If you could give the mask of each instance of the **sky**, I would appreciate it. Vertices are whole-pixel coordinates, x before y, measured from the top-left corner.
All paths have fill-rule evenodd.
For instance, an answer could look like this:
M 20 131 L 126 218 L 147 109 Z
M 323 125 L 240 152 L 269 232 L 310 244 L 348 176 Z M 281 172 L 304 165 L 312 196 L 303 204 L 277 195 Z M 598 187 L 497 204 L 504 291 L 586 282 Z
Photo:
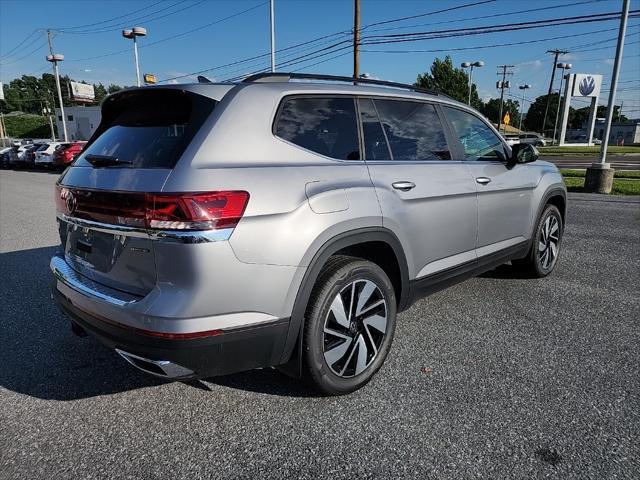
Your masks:
M 121 29 L 136 26 L 146 27 L 149 35 L 139 39 L 141 71 L 170 82 L 192 82 L 199 71 L 211 79 L 224 80 L 269 67 L 269 1 L 256 0 L 0 0 L 0 81 L 5 83 L 24 74 L 39 75 L 52 69 L 45 59 L 48 49 L 45 28 L 53 29 L 54 52 L 64 54 L 66 60 L 60 64 L 61 73 L 91 83 L 133 85 L 135 81 L 132 41 L 121 37 Z M 376 78 L 412 84 L 419 73 L 428 71 L 435 57 L 451 56 L 456 67 L 463 61 L 484 60 L 484 67 L 474 69 L 473 79 L 483 100 L 500 96 L 495 84 L 498 64 L 513 65 L 507 99 L 522 96 L 517 86 L 526 83 L 533 87 L 525 93 L 529 99 L 548 91 L 553 59 L 547 49 L 563 49 L 571 51 L 560 60 L 572 64 L 572 73 L 604 74 L 602 104 L 606 104 L 620 20 L 607 21 L 436 39 L 362 46 L 360 70 Z M 363 42 L 379 41 L 376 36 L 496 25 L 621 11 L 623 0 L 361 0 L 361 17 Z M 289 61 L 282 69 L 341 75 L 352 75 L 351 30 L 353 26 L 353 0 L 274 0 L 276 49 L 286 49 L 276 54 L 277 64 Z M 640 118 L 640 18 L 630 18 L 616 104 L 624 101 L 623 113 L 633 118 Z M 631 0 L 631 10 L 640 9 L 640 0 Z M 485 48 L 490 45 L 529 42 L 524 44 Z M 560 75 L 556 75 L 555 89 L 559 88 Z M 576 101 L 571 105 L 577 108 L 586 105 Z M 416 17 L 400 21 L 388 21 L 411 16 Z M 236 63 L 260 55 L 257 59 Z

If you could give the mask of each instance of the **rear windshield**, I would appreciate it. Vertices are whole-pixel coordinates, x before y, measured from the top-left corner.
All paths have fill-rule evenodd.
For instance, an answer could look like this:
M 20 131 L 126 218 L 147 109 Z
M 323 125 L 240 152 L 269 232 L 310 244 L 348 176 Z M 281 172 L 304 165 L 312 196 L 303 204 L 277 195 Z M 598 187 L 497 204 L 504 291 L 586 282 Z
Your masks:
M 180 90 L 173 90 L 151 89 L 153 90 L 136 90 L 115 95 L 106 99 L 102 109 L 102 120 L 98 129 L 74 164 L 74 166 L 94 167 L 91 158 L 106 157 L 114 159 L 113 163 L 109 168 L 113 166 L 135 168 L 173 168 L 188 145 L 213 109 L 217 102 L 212 99 Z

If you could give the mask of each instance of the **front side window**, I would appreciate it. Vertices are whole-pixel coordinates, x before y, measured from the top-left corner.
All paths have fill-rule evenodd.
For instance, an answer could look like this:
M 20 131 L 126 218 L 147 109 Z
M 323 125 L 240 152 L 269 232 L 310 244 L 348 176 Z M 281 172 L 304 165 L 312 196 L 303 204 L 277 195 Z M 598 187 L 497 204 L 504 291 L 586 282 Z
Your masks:
M 333 98 L 323 97 L 298 97 L 286 99 L 283 103 L 275 124 L 274 131 L 275 135 L 294 144 L 319 154 L 336 159 L 345 160 L 359 160 L 360 156 L 356 116 L 354 99 L 347 97 L 337 97 Z
M 448 118 L 454 128 L 456 134 L 461 143 L 464 150 L 464 159 L 473 161 L 480 160 L 504 160 L 506 157 L 504 147 L 501 140 L 482 120 L 471 114 L 455 108 L 443 107 Z
M 400 100 L 384 100 L 376 99 L 374 102 L 386 135 L 394 161 L 430 161 L 447 160 L 451 158 L 443 129 L 434 106 L 426 103 Z

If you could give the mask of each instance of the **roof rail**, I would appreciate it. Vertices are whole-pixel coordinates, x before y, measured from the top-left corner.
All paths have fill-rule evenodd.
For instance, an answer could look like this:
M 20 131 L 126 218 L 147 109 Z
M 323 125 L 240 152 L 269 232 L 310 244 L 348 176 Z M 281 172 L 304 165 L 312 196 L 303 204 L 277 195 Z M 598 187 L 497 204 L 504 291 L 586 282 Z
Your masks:
M 265 72 L 251 75 L 242 80 L 243 83 L 287 82 L 293 79 L 314 80 L 342 82 L 346 82 L 356 84 L 363 84 L 376 85 L 404 89 L 421 93 L 450 97 L 440 92 L 407 84 L 367 78 L 360 78 L 320 74 L 295 73 L 275 72 Z

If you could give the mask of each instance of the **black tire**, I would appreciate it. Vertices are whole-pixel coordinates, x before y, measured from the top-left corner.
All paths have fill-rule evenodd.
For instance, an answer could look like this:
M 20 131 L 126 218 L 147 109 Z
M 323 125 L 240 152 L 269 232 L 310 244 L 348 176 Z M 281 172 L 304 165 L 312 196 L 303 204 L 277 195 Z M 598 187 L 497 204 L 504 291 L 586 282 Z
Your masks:
M 381 367 L 385 360 L 392 343 L 396 323 L 397 305 L 393 285 L 384 271 L 372 262 L 349 256 L 333 256 L 327 261 L 316 282 L 306 309 L 302 353 L 303 378 L 325 395 L 344 395 L 363 387 Z M 379 320 L 382 316 L 386 317 L 384 333 L 371 323 L 374 319 Z M 335 313 L 341 301 L 343 311 L 342 323 L 348 323 L 347 327 L 338 322 Z M 329 360 L 345 347 L 344 356 L 329 365 Z M 352 293 L 354 298 L 348 308 L 343 300 Z M 358 310 L 360 297 L 364 298 L 361 310 L 362 315 L 354 315 Z M 341 337 L 325 333 L 325 323 L 331 332 L 337 332 Z M 372 284 L 377 288 L 367 297 Z
M 533 235 L 530 249 L 526 257 L 522 259 L 512 261 L 513 266 L 522 273 L 535 278 L 541 278 L 550 274 L 556 266 L 561 247 L 564 228 L 562 217 L 558 208 L 554 205 L 546 205 L 535 229 Z M 553 240 L 554 236 L 548 237 L 542 233 L 548 221 L 550 225 L 557 225 L 557 232 L 556 241 Z M 549 260 L 548 255 L 554 257 Z M 544 242 L 545 248 L 541 248 Z M 554 243 L 555 247 L 550 244 Z M 544 256 L 546 251 L 547 257 Z

